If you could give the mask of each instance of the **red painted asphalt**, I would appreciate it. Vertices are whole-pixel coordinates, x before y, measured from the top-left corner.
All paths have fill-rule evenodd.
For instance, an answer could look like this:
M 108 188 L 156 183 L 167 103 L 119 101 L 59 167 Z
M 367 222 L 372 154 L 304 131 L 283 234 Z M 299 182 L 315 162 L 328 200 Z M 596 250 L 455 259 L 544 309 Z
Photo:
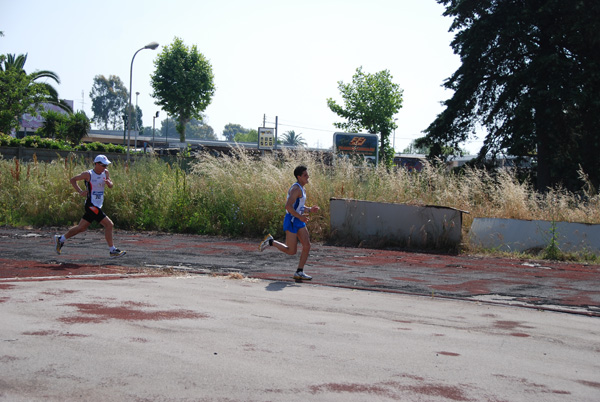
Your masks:
M 600 265 L 596 265 L 465 255 L 456 256 L 398 251 L 337 247 L 314 243 L 305 271 L 315 278 L 310 284 L 366 290 L 460 299 L 480 302 L 506 304 L 595 316 L 600 316 Z M 258 239 L 227 239 L 214 237 L 173 234 L 119 231 L 115 233 L 115 244 L 128 252 L 123 258 L 111 259 L 101 230 L 91 230 L 68 241 L 59 256 L 54 252 L 53 235 L 65 231 L 49 229 L 20 229 L 1 227 L 0 232 L 0 284 L 18 280 L 62 279 L 67 278 L 117 278 L 130 274 L 161 275 L 175 270 L 197 274 L 220 274 L 239 273 L 245 276 L 271 281 L 271 287 L 284 287 L 293 281 L 292 277 L 299 255 L 290 257 L 270 247 L 262 253 L 257 250 Z

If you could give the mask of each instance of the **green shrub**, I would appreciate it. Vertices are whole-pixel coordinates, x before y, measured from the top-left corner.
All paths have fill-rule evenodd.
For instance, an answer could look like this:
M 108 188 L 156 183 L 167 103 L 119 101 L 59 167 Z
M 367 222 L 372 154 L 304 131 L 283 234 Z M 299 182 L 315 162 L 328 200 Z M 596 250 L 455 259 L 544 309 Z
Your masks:
M 36 135 L 27 136 L 21 139 L 18 139 L 4 134 L 0 134 L 0 146 L 15 147 L 23 146 L 21 147 L 37 148 L 52 149 L 68 151 L 74 150 L 79 151 L 88 151 L 102 153 L 126 153 L 126 148 L 121 145 L 109 144 L 104 144 L 99 142 L 87 143 L 82 143 L 74 146 L 68 141 L 46 138 L 42 138 Z

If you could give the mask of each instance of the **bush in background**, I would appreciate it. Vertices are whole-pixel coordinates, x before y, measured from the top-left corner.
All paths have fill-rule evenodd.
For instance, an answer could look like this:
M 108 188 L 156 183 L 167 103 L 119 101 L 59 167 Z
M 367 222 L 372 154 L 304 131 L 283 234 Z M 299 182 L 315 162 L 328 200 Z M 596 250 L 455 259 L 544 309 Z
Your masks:
M 35 135 L 29 136 L 19 139 L 4 134 L 0 134 L 0 146 L 13 147 L 20 147 L 54 149 L 69 151 L 73 150 L 80 151 L 88 151 L 101 153 L 104 152 L 125 153 L 126 149 L 123 145 L 107 144 L 98 142 L 86 143 L 81 143 L 75 146 L 69 141 L 62 140 L 58 139 L 44 138 Z

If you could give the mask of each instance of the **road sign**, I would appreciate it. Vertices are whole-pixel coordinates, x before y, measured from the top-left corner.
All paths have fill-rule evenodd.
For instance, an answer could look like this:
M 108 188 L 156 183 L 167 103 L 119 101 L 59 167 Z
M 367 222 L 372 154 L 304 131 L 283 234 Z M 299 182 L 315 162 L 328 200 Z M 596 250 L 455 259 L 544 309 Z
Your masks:
M 259 127 L 258 130 L 258 149 L 273 149 L 275 144 L 275 129 L 271 128 Z
M 352 133 L 347 133 L 337 132 L 334 133 L 333 142 L 336 154 L 355 156 L 362 156 L 366 159 L 370 159 L 377 164 L 378 162 L 378 134 Z

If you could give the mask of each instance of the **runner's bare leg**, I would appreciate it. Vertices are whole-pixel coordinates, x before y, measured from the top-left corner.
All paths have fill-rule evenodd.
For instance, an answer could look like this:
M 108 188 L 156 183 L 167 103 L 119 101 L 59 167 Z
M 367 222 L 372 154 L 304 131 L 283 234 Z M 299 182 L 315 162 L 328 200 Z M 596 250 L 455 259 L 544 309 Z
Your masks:
M 292 233 L 286 230 L 286 244 L 282 243 L 275 240 L 273 240 L 273 246 L 274 246 L 281 251 L 289 255 L 295 255 L 297 251 L 297 247 L 298 239 L 297 234 Z

